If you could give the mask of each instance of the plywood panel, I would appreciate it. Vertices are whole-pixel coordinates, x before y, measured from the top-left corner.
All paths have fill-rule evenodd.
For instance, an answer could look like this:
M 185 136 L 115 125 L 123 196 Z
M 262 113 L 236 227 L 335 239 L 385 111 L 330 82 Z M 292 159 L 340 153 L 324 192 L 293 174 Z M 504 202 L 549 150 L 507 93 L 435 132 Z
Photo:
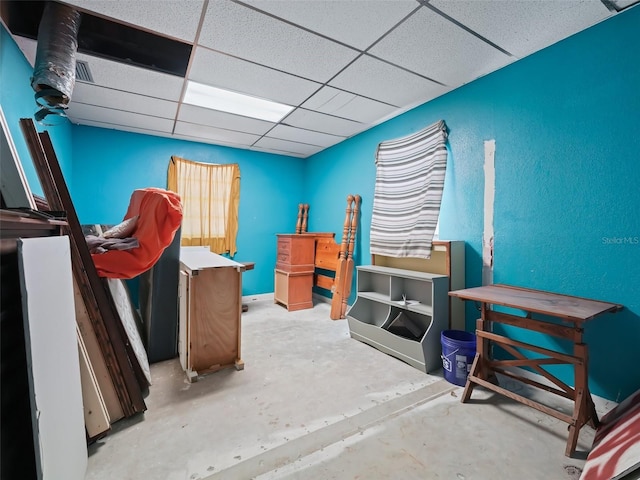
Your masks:
M 110 430 L 110 420 L 94 371 L 92 367 L 80 332 L 76 324 L 81 377 L 82 394 L 84 410 L 84 419 L 88 438 L 94 438 L 99 436 Z
M 375 255 L 374 264 L 380 266 L 434 273 L 445 275 L 449 274 L 447 266 L 447 252 L 436 250 L 435 247 L 431 254 L 431 258 L 427 259 L 421 258 L 406 257 L 402 258 L 389 257 L 380 255 Z
M 234 268 L 212 268 L 199 271 L 191 280 L 190 291 L 191 304 L 190 309 L 190 358 L 191 368 L 197 371 L 213 369 L 234 363 L 238 357 L 238 341 L 239 329 L 238 314 L 240 307 L 239 277 L 241 274 Z
M 124 414 L 114 386 L 92 325 L 90 320 L 80 291 L 74 278 L 74 290 L 75 302 L 76 322 L 86 348 L 89 359 L 95 374 L 96 379 L 100 388 L 111 422 L 114 422 L 123 418 Z
M 76 333 L 70 246 L 68 236 L 22 239 L 18 242 L 26 343 L 30 385 L 37 473 L 40 480 L 84 480 L 87 464 L 87 454 Z

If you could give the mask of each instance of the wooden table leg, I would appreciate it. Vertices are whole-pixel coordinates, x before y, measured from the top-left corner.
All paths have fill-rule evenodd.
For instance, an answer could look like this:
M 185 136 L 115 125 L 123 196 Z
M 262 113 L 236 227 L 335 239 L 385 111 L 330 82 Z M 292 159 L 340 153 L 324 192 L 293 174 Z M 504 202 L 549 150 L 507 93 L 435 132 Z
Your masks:
M 476 352 L 472 366 L 471 370 L 467 379 L 461 400 L 461 403 L 464 403 L 469 400 L 473 389 L 476 384 L 471 380 L 472 376 L 476 376 L 479 368 L 479 362 L 480 354 Z
M 466 382 L 461 400 L 462 404 L 469 400 L 472 392 L 475 385 L 474 378 L 487 379 L 488 374 L 486 364 L 489 346 L 488 340 L 483 338 L 476 345 L 476 354 Z M 486 312 L 488 308 L 487 304 L 483 303 L 481 309 L 481 318 L 476 321 L 476 331 L 484 331 L 488 328 L 489 323 L 486 319 Z
M 581 427 L 587 423 L 598 424 L 597 414 L 588 388 L 588 380 L 587 365 L 588 359 L 587 346 L 581 342 L 574 345 L 574 356 L 580 359 L 580 363 L 574 365 L 575 373 L 575 388 L 574 409 L 572 417 L 572 422 L 569 427 L 569 435 L 565 452 L 565 455 L 570 457 L 574 454 Z

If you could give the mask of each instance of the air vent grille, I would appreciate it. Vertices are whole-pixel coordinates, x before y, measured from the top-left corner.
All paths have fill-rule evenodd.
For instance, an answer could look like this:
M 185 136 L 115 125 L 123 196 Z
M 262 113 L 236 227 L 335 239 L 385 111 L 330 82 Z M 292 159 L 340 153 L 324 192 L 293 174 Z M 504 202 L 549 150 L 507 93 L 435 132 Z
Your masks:
M 88 63 L 84 61 L 76 61 L 76 80 L 85 82 L 94 83 L 94 81 L 90 71 Z

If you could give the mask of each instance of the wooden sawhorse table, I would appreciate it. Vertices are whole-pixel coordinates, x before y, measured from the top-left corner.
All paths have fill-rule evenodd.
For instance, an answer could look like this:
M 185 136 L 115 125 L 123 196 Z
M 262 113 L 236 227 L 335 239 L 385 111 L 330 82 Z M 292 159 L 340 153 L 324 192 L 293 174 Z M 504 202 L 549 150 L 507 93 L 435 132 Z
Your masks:
M 465 387 L 461 401 L 468 401 L 475 386 L 479 385 L 543 412 L 569 424 L 569 434 L 565 452 L 565 456 L 571 456 L 575 451 L 580 429 L 588 423 L 595 428 L 599 422 L 593 401 L 588 386 L 588 355 L 587 346 L 583 341 L 583 323 L 598 315 L 607 312 L 616 312 L 623 308 L 621 305 L 506 285 L 491 285 L 449 292 L 453 296 L 481 303 L 481 318 L 477 320 L 477 351 Z M 573 414 L 569 415 L 501 387 L 495 381 L 495 372 L 569 399 L 574 402 Z M 573 354 L 566 354 L 511 339 L 492 331 L 491 323 L 499 323 L 545 334 L 571 341 L 573 345 Z M 574 388 L 568 385 L 541 367 L 549 364 L 571 364 L 574 368 Z M 556 386 L 546 385 L 506 369 L 513 367 L 527 367 L 543 376 Z M 497 360 L 491 358 L 488 342 L 493 342 L 510 354 L 515 359 Z M 524 317 L 492 310 L 490 305 L 499 305 L 527 312 Z M 531 318 L 533 313 L 560 319 L 560 323 Z M 545 358 L 527 358 L 518 348 L 541 354 Z

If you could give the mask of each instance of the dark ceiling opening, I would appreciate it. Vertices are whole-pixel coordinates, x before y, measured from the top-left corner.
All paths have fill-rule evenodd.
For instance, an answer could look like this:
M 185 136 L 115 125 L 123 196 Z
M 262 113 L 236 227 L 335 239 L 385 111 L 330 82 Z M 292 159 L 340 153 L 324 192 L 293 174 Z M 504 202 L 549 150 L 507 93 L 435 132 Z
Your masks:
M 181 77 L 185 77 L 192 45 L 138 29 L 81 11 L 81 22 L 78 37 L 78 52 L 96 56 L 115 61 Z M 0 13 L 4 22 L 12 34 L 37 40 L 38 29 L 46 1 L 29 1 L 3 0 L 0 4 Z

